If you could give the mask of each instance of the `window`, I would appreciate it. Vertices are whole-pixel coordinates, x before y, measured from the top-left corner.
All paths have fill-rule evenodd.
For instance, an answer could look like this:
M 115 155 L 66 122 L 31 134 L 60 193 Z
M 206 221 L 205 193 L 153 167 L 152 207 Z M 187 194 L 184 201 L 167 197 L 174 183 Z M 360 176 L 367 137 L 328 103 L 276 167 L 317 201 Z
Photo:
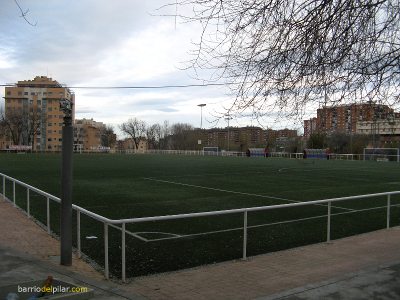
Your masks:
M 24 92 L 24 95 L 28 95 L 28 92 Z
M 11 95 L 11 91 L 7 91 L 7 95 Z
M 37 104 L 40 105 L 41 105 L 41 100 L 37 100 Z

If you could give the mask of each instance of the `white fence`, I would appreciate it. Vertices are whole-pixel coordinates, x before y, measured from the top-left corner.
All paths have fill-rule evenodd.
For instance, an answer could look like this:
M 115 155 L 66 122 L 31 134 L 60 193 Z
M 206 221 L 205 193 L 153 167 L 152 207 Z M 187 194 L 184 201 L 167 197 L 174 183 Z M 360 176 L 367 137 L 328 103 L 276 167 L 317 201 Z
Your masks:
M 75 153 L 86 154 L 102 154 L 106 153 L 113 154 L 117 153 L 120 154 L 149 154 L 172 155 L 199 156 L 213 156 L 246 157 L 246 152 L 234 151 L 227 151 L 223 150 L 218 152 L 198 150 L 161 150 L 157 149 L 141 150 L 129 149 L 127 150 L 112 150 L 108 151 L 102 150 L 85 150 L 75 151 Z M 336 160 L 359 160 L 390 161 L 400 162 L 400 155 L 392 155 L 388 154 L 384 155 L 380 154 L 351 154 L 329 153 L 329 159 Z M 268 153 L 268 157 L 277 158 L 303 159 L 303 153 L 275 152 Z M 58 153 L 54 151 L 50 152 L 45 151 L 41 152 L 34 151 L 34 153 Z M 6 152 L 13 152 L 10 150 L 2 150 Z M 19 153 L 25 153 L 25 151 Z
M 126 154 L 151 154 L 174 155 L 197 156 L 219 156 L 242 157 L 246 157 L 246 152 L 234 151 L 221 151 L 217 152 L 198 150 L 160 150 L 152 149 L 150 150 L 131 150 L 117 151 L 117 153 Z M 329 153 L 329 159 L 336 160 L 371 160 L 386 161 L 379 158 L 383 155 L 373 154 L 347 154 Z M 303 153 L 276 152 L 270 152 L 267 157 L 278 158 L 303 159 Z M 384 155 L 388 158 L 387 160 L 400 162 L 400 156 L 396 155 Z M 367 155 L 367 159 L 365 158 Z
M 386 208 L 386 228 L 390 228 L 390 215 L 391 207 L 396 207 L 400 206 L 391 204 L 391 195 L 399 195 L 400 191 L 387 192 L 363 195 L 311 201 L 277 205 L 224 210 L 172 215 L 148 217 L 124 219 L 115 220 L 104 217 L 76 205 L 72 205 L 72 209 L 76 211 L 76 234 L 77 256 L 81 258 L 81 224 L 80 219 L 82 214 L 103 223 L 104 245 L 104 274 L 105 278 L 109 279 L 109 237 L 108 230 L 110 226 L 121 231 L 121 262 L 122 266 L 121 275 L 123 281 L 126 282 L 126 234 L 136 235 L 126 229 L 126 224 L 159 221 L 183 219 L 233 214 L 243 214 L 243 225 L 241 229 L 243 231 L 242 252 L 242 259 L 247 259 L 247 242 L 248 222 L 248 212 L 263 211 L 314 205 L 326 205 L 327 213 L 321 217 L 326 217 L 326 240 L 328 243 L 331 239 L 331 215 L 332 203 L 343 201 L 376 197 L 386 197 L 386 205 L 383 207 L 378 207 L 355 210 L 335 214 L 335 215 L 352 213 L 369 210 Z M 50 194 L 4 174 L 0 173 L 2 180 L 2 196 L 16 206 L 16 186 L 17 184 L 26 189 L 26 212 L 28 217 L 31 217 L 30 210 L 30 192 L 34 192 L 47 198 L 46 224 L 42 224 L 47 228 L 48 233 L 51 233 L 50 220 L 50 200 L 59 203 L 61 202 L 60 198 Z M 6 195 L 6 187 L 7 181 L 12 182 L 12 195 Z M 317 218 L 315 216 L 310 218 L 273 223 L 273 225 L 287 223 L 295 221 Z M 185 236 L 180 237 L 185 239 Z

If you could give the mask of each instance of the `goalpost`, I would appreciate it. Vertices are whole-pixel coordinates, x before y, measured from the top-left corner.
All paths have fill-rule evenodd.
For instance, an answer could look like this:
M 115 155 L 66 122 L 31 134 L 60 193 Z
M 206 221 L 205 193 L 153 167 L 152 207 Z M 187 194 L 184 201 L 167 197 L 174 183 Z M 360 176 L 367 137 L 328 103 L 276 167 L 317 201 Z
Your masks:
M 363 154 L 364 160 L 385 161 L 393 161 L 400 162 L 399 152 L 399 148 L 364 148 Z
M 203 155 L 213 155 L 218 156 L 219 152 L 219 147 L 203 147 Z

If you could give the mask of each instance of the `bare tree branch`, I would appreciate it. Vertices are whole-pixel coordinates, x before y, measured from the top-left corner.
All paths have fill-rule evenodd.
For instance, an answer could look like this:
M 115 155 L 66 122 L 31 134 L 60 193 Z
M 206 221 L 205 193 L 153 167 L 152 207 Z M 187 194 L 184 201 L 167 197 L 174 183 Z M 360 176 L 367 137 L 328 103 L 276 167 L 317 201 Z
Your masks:
M 201 69 L 213 70 L 213 76 L 210 80 L 223 80 L 232 84 L 235 99 L 227 111 L 239 114 L 251 111 L 259 117 L 267 112 L 276 111 L 295 116 L 303 113 L 306 107 L 320 103 L 333 105 L 348 102 L 372 100 L 392 105 L 400 103 L 400 0 L 267 0 L 182 0 L 177 3 L 183 12 L 192 11 L 190 15 L 177 15 L 186 22 L 199 22 L 203 26 L 200 40 L 195 49 L 190 66 L 196 73 Z
M 37 21 L 33 22 L 35 23 L 30 22 L 27 18 L 28 12 L 29 14 L 29 9 L 28 9 L 24 11 L 21 7 L 17 0 L 14 0 L 14 1 L 18 7 L 21 13 L 21 16 L 19 17 L 23 17 L 26 22 L 30 25 L 32 26 L 36 26 L 37 25 Z

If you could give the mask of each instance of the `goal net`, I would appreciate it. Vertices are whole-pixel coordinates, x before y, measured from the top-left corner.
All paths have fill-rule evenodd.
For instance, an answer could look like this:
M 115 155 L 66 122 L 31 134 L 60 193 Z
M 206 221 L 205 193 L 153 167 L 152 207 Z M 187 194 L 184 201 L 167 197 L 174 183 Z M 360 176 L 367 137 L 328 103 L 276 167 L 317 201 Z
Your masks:
M 364 160 L 385 161 L 392 161 L 399 162 L 399 148 L 364 148 L 363 155 L 364 153 Z
M 213 155 L 218 156 L 219 152 L 219 147 L 203 147 L 203 155 Z

